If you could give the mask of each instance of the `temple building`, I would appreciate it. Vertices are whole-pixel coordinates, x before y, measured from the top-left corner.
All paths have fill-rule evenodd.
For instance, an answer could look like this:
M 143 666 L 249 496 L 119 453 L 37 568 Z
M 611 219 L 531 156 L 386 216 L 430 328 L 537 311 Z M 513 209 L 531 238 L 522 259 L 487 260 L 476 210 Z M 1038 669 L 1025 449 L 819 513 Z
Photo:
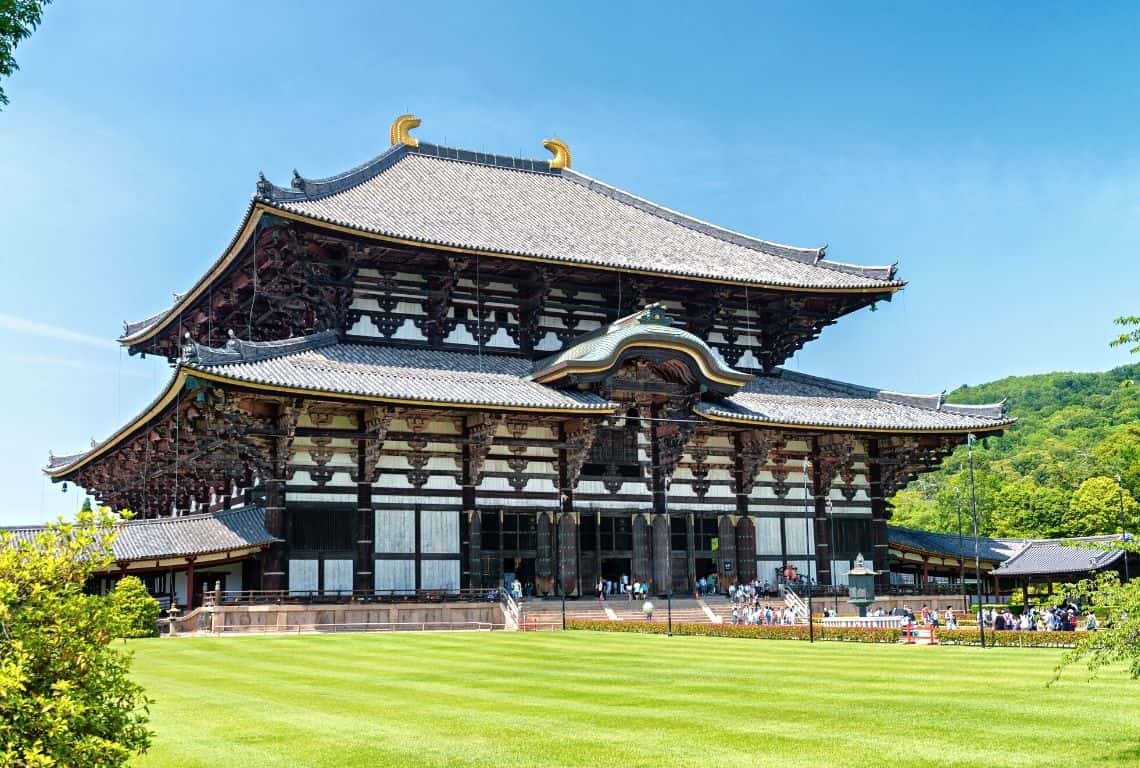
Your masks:
M 992 436 L 1012 424 L 1000 405 L 955 405 L 938 395 L 913 395 L 815 377 L 780 368 L 790 356 L 843 316 L 892 298 L 904 285 L 893 266 L 857 266 L 831 260 L 825 250 L 776 244 L 699 221 L 574 171 L 566 143 L 547 139 L 548 161 L 500 156 L 424 143 L 410 133 L 420 120 L 405 114 L 391 126 L 391 148 L 371 161 L 326 179 L 295 176 L 288 188 L 261 179 L 239 229 L 222 254 L 172 306 L 141 322 L 127 323 L 120 342 L 133 354 L 167 357 L 174 373 L 153 402 L 109 438 L 82 453 L 50 457 L 48 475 L 173 532 L 239 522 L 233 543 L 199 559 L 197 544 L 171 540 L 178 558 L 122 556 L 120 569 L 150 576 L 180 602 L 193 604 L 197 581 L 224 579 L 226 589 L 385 594 L 482 587 L 517 578 L 541 594 L 589 594 L 598 578 L 649 582 L 655 592 L 690 591 L 696 578 L 775 579 L 788 562 L 822 584 L 841 584 L 859 552 L 878 567 L 888 563 L 889 496 L 919 473 L 930 470 L 970 433 Z

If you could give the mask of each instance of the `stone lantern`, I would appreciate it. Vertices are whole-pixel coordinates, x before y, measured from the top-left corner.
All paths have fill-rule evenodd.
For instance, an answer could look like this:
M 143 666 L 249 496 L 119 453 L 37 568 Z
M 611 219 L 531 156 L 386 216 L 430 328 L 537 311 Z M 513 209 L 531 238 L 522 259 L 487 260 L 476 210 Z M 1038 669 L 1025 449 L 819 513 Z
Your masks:
M 855 566 L 848 573 L 848 602 L 857 607 L 859 616 L 866 617 L 867 606 L 874 602 L 875 598 L 874 585 L 874 578 L 878 572 L 866 567 L 864 559 L 861 553 L 856 557 Z

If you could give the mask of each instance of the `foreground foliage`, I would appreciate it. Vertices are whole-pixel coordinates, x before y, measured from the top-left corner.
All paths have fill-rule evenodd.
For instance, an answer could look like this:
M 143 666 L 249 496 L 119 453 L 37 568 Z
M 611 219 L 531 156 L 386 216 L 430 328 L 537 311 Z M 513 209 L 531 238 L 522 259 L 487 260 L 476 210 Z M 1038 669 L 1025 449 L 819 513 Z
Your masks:
M 142 687 L 128 677 L 130 656 L 109 646 L 122 627 L 122 619 L 107 599 L 82 593 L 90 572 L 108 564 L 115 517 L 106 512 L 84 512 L 75 523 L 54 524 L 31 541 L 17 541 L 0 532 L 0 765 L 39 768 L 55 766 L 95 766 L 111 768 L 125 764 L 131 755 L 145 750 L 150 742 Z
M 739 766 L 863 768 L 901 763 L 935 767 L 1130 766 L 1140 763 L 1140 698 L 1123 670 L 1107 669 L 1092 683 L 1067 675 L 1054 687 L 1045 687 L 1063 650 L 791 641 L 577 632 L 428 633 L 177 638 L 134 641 L 134 674 L 153 696 L 154 745 L 135 768 L 210 768 L 234 765 L 260 768 L 489 767 L 577 766 L 634 768 Z
M 0 0 L 0 77 L 9 76 L 19 69 L 14 57 L 14 51 L 17 45 L 31 34 L 41 21 L 43 8 L 51 0 Z M 0 88 L 0 106 L 6 105 L 9 101 L 1 85 Z
M 948 395 L 953 402 L 976 403 L 1008 399 L 1010 413 L 1020 421 L 1004 435 L 975 445 L 974 452 L 980 533 L 990 536 L 1050 538 L 1119 532 L 1122 523 L 1131 532 L 1140 527 L 1140 411 L 1140 365 L 1129 365 L 1101 373 L 1056 373 L 1008 378 L 978 386 L 964 386 Z M 960 513 L 967 535 L 970 531 L 970 500 L 966 447 L 962 446 L 944 460 L 940 470 L 924 475 L 894 496 L 894 524 L 957 534 Z M 1123 494 L 1114 479 L 1121 476 Z
M 118 636 L 129 638 L 153 637 L 158 635 L 157 621 L 161 611 L 160 603 L 146 591 L 146 587 L 140 579 L 134 576 L 126 576 L 118 581 L 108 597 L 111 607 L 119 621 Z
M 1093 675 L 1108 665 L 1126 663 L 1133 678 L 1140 678 L 1140 578 L 1123 584 L 1116 572 L 1106 572 L 1066 588 L 1070 594 L 1086 596 L 1093 610 L 1097 612 L 1102 623 L 1100 631 L 1084 634 L 1073 650 L 1064 657 L 1057 670 L 1058 676 L 1066 666 L 1084 661 Z M 1137 543 L 1133 543 L 1128 547 L 1133 552 L 1138 551 Z

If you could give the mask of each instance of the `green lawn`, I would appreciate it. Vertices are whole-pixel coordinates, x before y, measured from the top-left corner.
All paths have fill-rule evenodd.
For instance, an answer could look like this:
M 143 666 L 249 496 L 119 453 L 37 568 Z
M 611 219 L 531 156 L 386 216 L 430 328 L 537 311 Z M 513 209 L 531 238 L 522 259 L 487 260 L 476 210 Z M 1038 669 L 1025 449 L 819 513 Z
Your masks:
M 895 646 L 568 632 L 550 633 L 327 635 L 163 639 L 134 642 L 135 674 L 152 696 L 153 749 L 136 766 L 244 766 L 551 766 L 934 766 L 1140 765 L 1140 684 L 1113 670 L 1090 684 L 1081 668 L 1050 689 L 1045 686 L 1059 651 Z

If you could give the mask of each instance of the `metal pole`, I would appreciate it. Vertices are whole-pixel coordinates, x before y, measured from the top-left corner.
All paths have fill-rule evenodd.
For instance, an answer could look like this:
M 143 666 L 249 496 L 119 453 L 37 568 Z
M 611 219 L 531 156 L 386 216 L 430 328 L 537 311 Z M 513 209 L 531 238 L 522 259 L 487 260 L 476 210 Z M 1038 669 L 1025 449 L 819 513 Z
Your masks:
M 1120 516 L 1121 538 L 1122 542 L 1127 540 L 1126 523 L 1124 503 L 1122 479 L 1119 473 L 1115 478 L 1118 484 L 1118 488 L 1120 511 Z M 1124 556 L 1124 571 L 1125 583 L 1130 580 L 1128 556 L 1129 552 L 1125 551 Z
M 814 643 L 813 598 L 813 586 L 811 582 L 811 562 L 814 554 L 809 544 L 810 538 L 810 524 L 811 520 L 808 500 L 809 496 L 808 483 L 808 460 L 805 456 L 802 466 L 803 470 L 804 490 L 805 534 L 805 547 L 808 551 L 806 560 L 808 603 L 809 642 Z
M 971 497 L 971 504 L 973 527 L 975 562 L 975 573 L 978 601 L 978 613 L 977 613 L 981 647 L 985 649 L 984 621 L 982 619 L 982 584 L 980 576 L 980 559 L 978 525 L 977 506 L 972 448 L 976 437 L 972 434 L 968 434 L 968 443 L 969 476 Z
M 673 585 L 672 562 L 672 535 L 671 516 L 668 504 L 668 494 L 671 478 L 663 478 L 663 504 L 665 512 L 668 536 L 667 537 L 667 582 L 668 586 L 667 597 L 667 635 L 672 637 L 672 599 Z
M 960 565 L 959 573 L 960 583 L 960 591 L 964 601 L 964 607 L 968 610 L 967 594 L 964 579 L 965 568 L 964 565 L 964 557 L 965 553 L 964 548 L 962 522 L 961 495 L 961 487 L 955 487 L 959 550 L 958 548 L 958 554 Z

